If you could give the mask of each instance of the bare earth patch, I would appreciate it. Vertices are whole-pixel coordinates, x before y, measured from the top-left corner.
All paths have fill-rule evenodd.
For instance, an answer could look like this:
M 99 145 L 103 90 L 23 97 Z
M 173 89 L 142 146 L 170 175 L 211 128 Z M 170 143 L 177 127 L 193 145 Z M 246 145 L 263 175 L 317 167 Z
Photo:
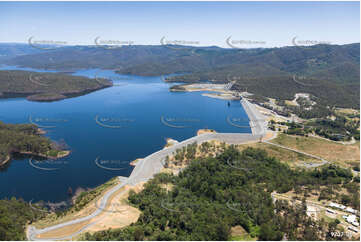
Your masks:
M 241 226 L 238 225 L 231 228 L 231 240 L 242 241 L 255 241 L 258 239 L 255 237 L 256 238 L 252 238 L 248 232 Z
M 216 131 L 212 129 L 201 129 L 197 131 L 197 136 L 198 136 L 205 133 L 216 133 Z
M 84 232 L 90 232 L 90 233 L 103 230 L 119 228 L 122 228 L 131 224 L 137 221 L 141 213 L 138 209 L 128 204 L 127 200 L 128 198 L 129 192 L 132 188 L 135 192 L 139 192 L 143 189 L 144 181 L 134 186 L 128 186 L 130 185 L 125 186 L 124 190 L 115 194 L 108 204 L 104 212 L 100 215 L 93 219 L 94 221 L 99 220 L 100 221 L 88 227 Z
M 239 145 L 238 147 L 240 151 L 241 151 L 249 147 L 255 148 L 259 148 L 265 150 L 268 154 L 270 156 L 274 157 L 278 159 L 282 162 L 287 164 L 291 167 L 298 167 L 302 165 L 306 162 L 307 163 L 318 163 L 321 161 L 317 159 L 316 159 L 294 152 L 278 147 L 264 143 L 254 143 L 252 144 Z
M 135 186 L 130 186 L 128 185 L 122 188 L 110 197 L 108 202 L 103 212 L 94 218 L 72 225 L 66 226 L 56 230 L 50 231 L 46 233 L 41 234 L 37 237 L 44 239 L 48 239 L 60 237 L 64 237 L 69 236 L 77 232 L 85 226 L 92 224 L 83 231 L 82 230 L 82 234 L 86 232 L 90 232 L 90 233 L 103 230 L 119 228 L 122 228 L 131 224 L 132 223 L 137 221 L 139 216 L 141 212 L 136 208 L 129 205 L 127 201 L 128 195 L 130 190 L 132 189 L 137 192 L 142 191 L 144 183 L 140 183 Z M 87 209 L 82 209 L 79 214 L 86 216 L 90 214 Z M 96 206 L 94 202 L 89 203 L 95 210 Z M 81 238 L 81 234 L 74 237 L 76 238 Z
M 41 234 L 38 235 L 37 238 L 46 239 L 59 238 L 64 237 L 68 235 L 70 235 L 78 231 L 83 227 L 89 224 L 90 222 L 90 220 L 88 220 L 71 226 L 67 226 L 60 229 L 55 230 L 51 231 Z
M 276 138 L 272 142 L 292 148 L 301 151 L 314 155 L 318 156 L 330 161 L 335 162 L 343 166 L 350 166 L 349 161 L 360 161 L 360 142 L 351 145 L 347 145 L 339 144 L 334 142 L 316 138 L 312 137 L 291 136 L 289 135 L 281 134 Z
M 97 197 L 92 201 L 87 204 L 84 208 L 79 211 L 75 212 L 70 212 L 63 217 L 57 217 L 55 213 L 52 213 L 47 216 L 43 219 L 34 223 L 33 226 L 34 226 L 38 229 L 40 229 L 63 223 L 69 221 L 87 216 L 92 213 L 96 210 L 95 201 L 99 202 L 99 199 L 101 199 L 105 193 L 111 189 L 119 183 L 115 182 L 114 184 L 106 189 Z

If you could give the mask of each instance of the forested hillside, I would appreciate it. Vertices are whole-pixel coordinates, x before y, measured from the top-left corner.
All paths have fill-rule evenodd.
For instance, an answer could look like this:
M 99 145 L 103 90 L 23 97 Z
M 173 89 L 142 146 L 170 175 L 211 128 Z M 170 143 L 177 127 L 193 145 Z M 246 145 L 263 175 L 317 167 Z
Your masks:
M 133 192 L 129 197 L 129 201 L 141 210 L 142 214 L 136 223 L 124 228 L 85 234 L 84 240 L 231 240 L 231 228 L 238 225 L 242 226 L 252 237 L 261 240 L 279 240 L 283 239 L 292 240 L 334 240 L 330 233 L 338 229 L 336 222 L 316 221 L 307 216 L 305 203 L 292 205 L 284 201 L 272 202 L 271 192 L 275 191 L 282 193 L 305 186 L 314 186 L 338 184 L 359 183 L 352 180 L 352 175 L 350 171 L 333 166 L 325 167 L 319 170 L 308 171 L 302 170 L 292 170 L 286 165 L 280 163 L 277 159 L 267 156 L 265 151 L 249 148 L 240 153 L 236 148 L 230 147 L 215 158 L 194 159 L 188 167 L 177 176 L 161 173 L 145 185 L 145 189 L 137 194 Z
M 26 152 L 34 154 L 41 154 L 45 155 L 52 151 L 57 154 L 56 150 L 54 146 L 48 138 L 43 137 L 38 134 L 38 129 L 36 125 L 30 124 L 6 124 L 0 121 L 0 164 L 5 160 L 9 159 L 14 153 L 21 152 Z
M 242 91 L 246 90 L 264 96 L 283 99 L 292 99 L 294 94 L 298 92 L 306 92 L 311 93 L 325 102 L 342 107 L 359 107 L 360 50 L 359 43 L 344 45 L 317 45 L 305 47 L 292 46 L 279 48 L 237 49 L 224 49 L 216 47 L 208 47 L 150 46 L 124 46 L 120 48 L 109 49 L 91 46 L 83 46 L 65 47 L 45 52 L 16 57 L 6 62 L 8 64 L 38 68 L 64 70 L 85 68 L 115 69 L 118 73 L 150 76 L 164 75 L 177 73 L 178 75 L 167 78 L 167 81 L 197 82 L 202 81 L 225 82 L 236 80 L 237 84 L 234 89 Z
M 28 223 L 40 218 L 41 214 L 38 211 L 31 208 L 28 203 L 20 199 L 18 200 L 14 198 L 7 200 L 9 199 L 0 200 L 0 240 L 3 241 L 27 240 L 25 233 L 25 225 Z
M 77 96 L 110 86 L 113 84 L 109 81 L 101 78 L 94 79 L 57 73 L 43 73 L 13 70 L 11 71 L 0 71 L 0 98 L 17 97 L 26 97 L 30 100 L 35 101 L 53 101 L 67 98 Z

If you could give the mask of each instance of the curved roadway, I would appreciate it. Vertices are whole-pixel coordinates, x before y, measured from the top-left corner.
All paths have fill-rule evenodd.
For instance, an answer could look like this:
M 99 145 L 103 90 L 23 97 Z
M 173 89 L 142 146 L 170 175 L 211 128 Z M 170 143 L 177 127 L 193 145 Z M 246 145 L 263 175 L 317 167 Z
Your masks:
M 97 222 L 97 221 L 94 222 L 85 226 L 75 233 L 65 237 L 41 239 L 36 237 L 40 234 L 72 225 L 92 219 L 101 213 L 105 208 L 110 197 L 121 188 L 127 184 L 131 185 L 135 185 L 140 182 L 145 182 L 152 178 L 155 174 L 159 173 L 163 166 L 162 162 L 168 154 L 169 156 L 178 149 L 193 143 L 201 144 L 211 140 L 216 140 L 230 144 L 239 144 L 247 142 L 260 140 L 265 135 L 266 131 L 267 123 L 262 115 L 258 111 L 253 104 L 249 103 L 246 99 L 242 98 L 241 103 L 247 114 L 250 120 L 250 125 L 252 128 L 252 134 L 248 133 L 206 133 L 188 139 L 174 145 L 151 154 L 137 163 L 130 176 L 126 179 L 122 179 L 119 184 L 114 187 L 105 194 L 96 210 L 91 214 L 87 216 L 52 226 L 42 229 L 37 229 L 33 226 L 28 226 L 26 233 L 29 240 L 60 240 L 69 239 L 85 230 L 89 226 Z
M 140 182 L 145 182 L 149 180 L 163 168 L 162 162 L 166 156 L 171 154 L 178 149 L 193 143 L 196 142 L 199 144 L 212 140 L 216 140 L 232 144 L 238 144 L 250 141 L 258 141 L 263 136 L 241 133 L 206 133 L 201 135 L 196 136 L 154 153 L 139 161 L 136 165 L 128 179 L 122 181 L 106 193 L 103 197 L 97 209 L 91 214 L 85 217 L 80 218 L 42 229 L 37 229 L 33 226 L 28 226 L 27 231 L 27 236 L 29 240 L 61 240 L 68 239 L 82 232 L 87 227 L 91 225 L 90 223 L 72 235 L 56 238 L 51 238 L 43 239 L 37 238 L 37 235 L 61 228 L 63 227 L 72 225 L 92 219 L 101 213 L 105 208 L 109 198 L 118 190 L 127 184 L 134 185 Z

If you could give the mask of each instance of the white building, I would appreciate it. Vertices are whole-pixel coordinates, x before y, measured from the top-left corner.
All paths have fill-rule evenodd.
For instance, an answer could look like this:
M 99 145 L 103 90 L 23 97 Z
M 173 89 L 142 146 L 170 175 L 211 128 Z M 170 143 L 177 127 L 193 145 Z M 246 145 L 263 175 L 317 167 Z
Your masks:
M 347 209 L 346 208 L 344 205 L 339 204 L 331 202 L 330 201 L 329 206 L 332 207 L 337 208 L 343 210 Z
M 357 211 L 356 210 L 349 207 L 346 208 L 346 212 L 347 212 L 351 213 L 356 214 Z
M 357 227 L 359 226 L 359 223 L 357 222 L 352 222 L 352 226 L 353 225 Z
M 351 224 L 356 222 L 357 224 L 358 222 L 356 216 L 357 215 L 348 215 L 346 219 L 347 222 Z
M 351 226 L 349 226 L 348 229 L 357 233 L 360 231 L 358 229 Z

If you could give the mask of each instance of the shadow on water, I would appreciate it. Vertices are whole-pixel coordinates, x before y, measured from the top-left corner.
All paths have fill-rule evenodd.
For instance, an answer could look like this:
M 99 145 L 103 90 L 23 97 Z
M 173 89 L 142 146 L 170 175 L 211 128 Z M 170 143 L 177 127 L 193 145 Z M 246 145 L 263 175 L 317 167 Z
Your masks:
M 14 163 L 20 162 L 23 163 L 27 161 L 25 160 L 29 160 L 31 158 L 33 158 L 39 161 L 43 161 L 47 160 L 46 158 L 32 155 L 17 153 L 19 152 L 14 152 L 11 157 L 11 158 L 7 163 L 2 166 L 0 166 L 0 172 L 6 172 L 13 162 Z

